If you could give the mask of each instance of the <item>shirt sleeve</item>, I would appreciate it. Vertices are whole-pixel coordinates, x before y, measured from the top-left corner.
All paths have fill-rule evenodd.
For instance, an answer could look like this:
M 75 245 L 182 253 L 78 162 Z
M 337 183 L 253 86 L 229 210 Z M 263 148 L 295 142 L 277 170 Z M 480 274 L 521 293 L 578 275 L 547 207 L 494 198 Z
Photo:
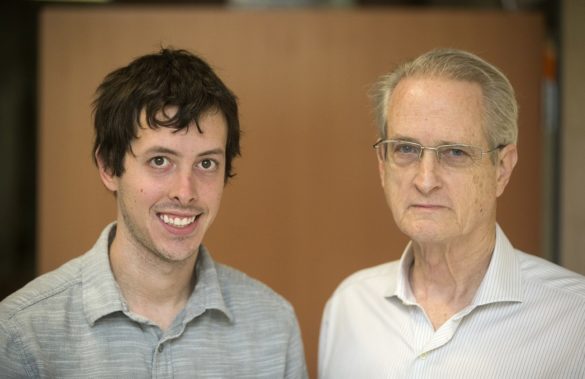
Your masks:
M 325 359 L 327 348 L 327 341 L 329 322 L 330 302 L 328 301 L 325 307 L 321 321 L 319 341 L 318 352 L 318 378 L 325 378 Z
M 303 345 L 297 318 L 293 314 L 292 327 L 287 352 L 286 372 L 285 377 L 288 379 L 308 379 L 308 375 Z

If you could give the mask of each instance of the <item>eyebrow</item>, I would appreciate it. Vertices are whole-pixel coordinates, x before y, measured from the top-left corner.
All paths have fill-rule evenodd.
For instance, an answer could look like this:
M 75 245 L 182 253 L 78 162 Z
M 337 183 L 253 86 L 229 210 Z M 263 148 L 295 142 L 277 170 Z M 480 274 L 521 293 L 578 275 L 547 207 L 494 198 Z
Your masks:
M 213 149 L 209 149 L 211 150 L 204 151 L 198 154 L 198 156 L 218 155 L 225 155 L 225 152 L 223 148 L 217 148 Z
M 395 136 L 387 139 L 401 140 L 399 141 L 411 142 L 416 143 L 422 146 L 424 146 L 419 140 L 411 137 L 401 135 L 397 135 Z M 438 144 L 433 146 L 454 145 L 467 145 L 464 143 L 445 140 L 441 140 Z
M 398 140 L 408 142 L 421 143 L 418 140 L 413 138 L 401 135 L 396 135 L 391 137 L 390 137 L 387 139 Z
M 166 147 L 160 146 L 153 146 L 145 151 L 144 154 L 146 155 L 159 154 L 163 154 L 175 156 L 180 156 L 180 153 L 172 149 Z M 225 153 L 223 148 L 216 148 L 214 149 L 206 150 L 196 155 L 199 157 L 203 156 L 218 155 L 224 155 Z

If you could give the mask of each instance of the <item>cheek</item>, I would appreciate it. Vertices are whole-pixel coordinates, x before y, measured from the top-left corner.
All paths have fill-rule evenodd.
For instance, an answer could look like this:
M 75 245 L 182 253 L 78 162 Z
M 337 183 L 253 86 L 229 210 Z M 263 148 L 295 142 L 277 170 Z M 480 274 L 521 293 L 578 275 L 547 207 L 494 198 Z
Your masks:
M 398 208 L 403 202 L 408 192 L 407 183 L 406 179 L 402 176 L 394 175 L 386 173 L 384 177 L 384 190 L 387 200 L 388 204 L 394 209 Z
M 478 205 L 482 205 L 480 203 L 481 195 L 483 192 L 485 187 L 482 178 L 478 175 L 474 175 L 472 181 L 473 188 L 475 189 L 475 195 L 474 204 Z
M 219 189 L 215 191 L 214 190 L 213 196 L 213 200 L 217 207 L 218 206 L 221 201 L 223 193 L 223 189 Z
M 474 202 L 477 208 L 479 214 L 481 214 L 485 213 L 484 205 L 483 205 L 481 201 L 482 197 L 482 193 L 484 192 L 485 188 L 483 181 L 480 177 L 476 175 L 473 180 L 476 190 L 476 197 Z
M 490 210 L 492 199 L 495 199 L 495 187 L 492 180 L 485 175 L 475 174 L 472 178 L 471 191 L 464 189 L 464 193 L 461 195 L 473 196 L 473 199 L 468 199 L 473 206 L 473 209 L 480 214 L 484 214 Z
M 165 199 L 168 192 L 164 183 L 153 181 L 147 182 L 143 181 L 135 186 L 133 192 L 134 196 L 131 197 L 130 201 L 134 204 L 141 204 L 141 206 L 148 207 Z
M 222 180 L 218 180 L 203 182 L 200 188 L 200 197 L 207 199 L 207 202 L 211 204 L 212 203 L 218 206 L 223 194 L 224 187 L 224 183 L 223 178 Z

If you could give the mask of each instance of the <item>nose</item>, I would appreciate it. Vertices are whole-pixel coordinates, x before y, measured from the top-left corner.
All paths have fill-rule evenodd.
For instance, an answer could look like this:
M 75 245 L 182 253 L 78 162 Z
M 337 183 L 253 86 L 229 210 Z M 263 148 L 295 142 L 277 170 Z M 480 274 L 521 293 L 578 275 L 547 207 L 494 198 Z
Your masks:
M 175 174 L 172 181 L 170 190 L 169 195 L 170 198 L 177 201 L 182 205 L 186 205 L 196 200 L 198 196 L 197 192 L 197 188 L 196 177 L 190 169 L 189 170 L 185 169 L 187 170 L 177 171 Z
M 414 180 L 414 184 L 419 191 L 424 194 L 427 194 L 440 187 L 441 183 L 440 178 L 437 173 L 439 167 L 439 163 L 436 151 L 427 149 L 426 149 L 421 152 L 421 156 L 415 169 L 417 170 Z

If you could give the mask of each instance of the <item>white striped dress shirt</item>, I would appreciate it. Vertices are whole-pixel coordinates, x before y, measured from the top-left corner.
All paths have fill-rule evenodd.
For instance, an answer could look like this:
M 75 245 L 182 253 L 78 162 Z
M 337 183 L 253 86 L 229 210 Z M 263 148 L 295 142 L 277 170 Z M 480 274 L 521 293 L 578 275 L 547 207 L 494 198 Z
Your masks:
M 453 316 L 438 329 L 434 329 L 411 291 L 408 279 L 408 269 L 413 259 L 409 244 L 400 260 L 360 271 L 347 278 L 337 289 L 326 304 L 322 322 L 319 352 L 319 377 L 323 379 L 364 378 L 585 378 L 585 278 L 545 260 L 514 249 L 498 225 L 496 235 L 496 244 L 488 270 L 471 304 Z

